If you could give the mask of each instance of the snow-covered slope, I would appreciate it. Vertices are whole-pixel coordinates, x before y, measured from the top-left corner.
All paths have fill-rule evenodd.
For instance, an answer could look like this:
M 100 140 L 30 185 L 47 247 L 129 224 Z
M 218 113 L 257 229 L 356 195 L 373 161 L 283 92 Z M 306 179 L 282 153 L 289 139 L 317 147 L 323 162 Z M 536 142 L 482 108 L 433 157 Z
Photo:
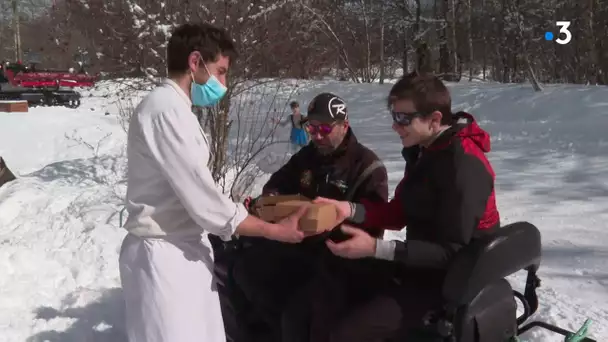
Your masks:
M 85 97 L 80 109 L 34 108 L 28 113 L 0 113 L 0 152 L 19 179 L 0 187 L 0 341 L 125 341 L 122 331 L 122 306 L 117 264 L 118 252 L 124 231 L 117 227 L 124 187 L 120 176 L 123 171 L 125 134 L 116 117 L 117 109 L 112 97 Z M 568 86 L 547 86 L 540 95 L 525 86 L 470 83 L 450 85 L 456 108 L 470 111 L 493 136 L 493 152 L 489 155 L 497 173 L 497 196 L 504 223 L 527 220 L 537 225 L 543 233 L 544 258 L 540 273 L 542 280 L 540 318 L 570 329 L 579 327 L 587 316 L 593 319 L 592 334 L 598 341 L 608 340 L 608 269 L 604 264 L 608 254 L 604 241 L 608 238 L 608 176 L 602 172 L 608 168 L 606 128 L 608 124 L 608 88 Z M 304 104 L 317 92 L 332 91 L 348 100 L 353 129 L 360 140 L 377 151 L 389 169 L 392 190 L 403 173 L 404 163 L 400 155 L 400 143 L 392 131 L 385 101 L 390 85 L 324 82 L 300 82 L 296 98 Z M 560 341 L 559 337 L 544 332 L 531 334 L 526 338 L 537 341 Z M 279 139 L 288 136 L 288 128 L 277 133 Z M 282 154 L 288 148 L 280 146 L 270 150 Z M 523 278 L 517 274 L 514 285 L 523 285 Z

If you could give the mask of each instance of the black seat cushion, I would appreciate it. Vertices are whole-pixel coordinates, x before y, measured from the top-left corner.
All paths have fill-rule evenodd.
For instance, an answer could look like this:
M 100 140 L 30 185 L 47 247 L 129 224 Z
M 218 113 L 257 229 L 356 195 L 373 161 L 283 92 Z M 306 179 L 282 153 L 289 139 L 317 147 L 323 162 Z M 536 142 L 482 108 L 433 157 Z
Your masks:
M 504 278 L 520 270 L 531 267 L 537 270 L 541 259 L 541 237 L 538 228 L 527 222 L 518 222 L 502 227 L 492 234 L 478 239 L 460 250 L 456 255 L 447 272 L 442 290 L 444 299 L 449 305 L 456 306 L 464 305 L 471 302 L 479 292 L 488 285 L 499 279 Z

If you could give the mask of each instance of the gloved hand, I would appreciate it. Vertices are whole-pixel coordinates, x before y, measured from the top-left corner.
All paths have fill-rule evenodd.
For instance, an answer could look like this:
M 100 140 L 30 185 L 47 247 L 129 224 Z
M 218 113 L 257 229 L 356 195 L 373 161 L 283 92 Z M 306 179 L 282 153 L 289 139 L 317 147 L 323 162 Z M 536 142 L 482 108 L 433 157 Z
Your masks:
M 350 259 L 357 259 L 374 256 L 376 249 L 376 238 L 372 237 L 369 233 L 361 229 L 345 224 L 341 226 L 341 231 L 350 237 L 344 241 L 336 243 L 329 238 L 326 243 L 331 252 L 335 255 Z
M 336 243 L 345 242 L 343 241 L 349 240 L 351 236 L 345 233 L 342 229 L 342 224 L 340 224 L 329 232 L 329 233 L 326 238 Z
M 244 199 L 243 204 L 250 214 L 255 214 L 254 210 L 257 200 L 260 200 L 258 199 L 264 195 L 259 195 L 261 196 L 254 197 L 250 196 Z
M 251 203 L 253 199 L 251 196 L 249 196 L 244 199 L 243 204 L 248 211 L 251 205 Z
M 251 211 L 251 207 L 252 209 L 255 205 L 255 203 L 259 197 L 255 197 L 249 196 L 244 199 L 243 204 L 248 211 Z
M 248 211 L 249 213 L 254 214 L 253 210 L 258 199 L 259 200 L 261 197 L 266 196 L 275 196 L 279 195 L 279 193 L 274 191 L 270 191 L 256 197 L 249 196 L 244 199 L 243 204 Z

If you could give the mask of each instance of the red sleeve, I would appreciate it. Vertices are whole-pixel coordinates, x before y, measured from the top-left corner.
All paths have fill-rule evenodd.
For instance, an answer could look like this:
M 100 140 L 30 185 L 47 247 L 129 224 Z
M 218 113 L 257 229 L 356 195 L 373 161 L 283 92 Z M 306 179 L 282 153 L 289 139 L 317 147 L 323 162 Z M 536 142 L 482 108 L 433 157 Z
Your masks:
M 365 219 L 361 225 L 362 228 L 370 230 L 379 229 L 400 230 L 404 228 L 406 224 L 406 219 L 403 210 L 402 202 L 400 194 L 402 186 L 403 179 L 398 185 L 395 191 L 393 199 L 388 202 L 372 202 L 363 200 L 361 204 L 365 207 Z

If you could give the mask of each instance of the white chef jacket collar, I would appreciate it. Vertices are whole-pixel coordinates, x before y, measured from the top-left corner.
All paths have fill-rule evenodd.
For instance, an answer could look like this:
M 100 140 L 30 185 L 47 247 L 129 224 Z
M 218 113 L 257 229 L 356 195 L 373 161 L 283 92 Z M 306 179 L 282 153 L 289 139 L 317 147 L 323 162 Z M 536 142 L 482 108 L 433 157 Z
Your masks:
M 188 94 L 186 94 L 182 88 L 174 81 L 168 78 L 164 78 L 163 84 L 165 84 L 169 85 L 175 89 L 176 91 L 180 96 L 188 105 L 188 106 L 192 107 L 192 102 Z

